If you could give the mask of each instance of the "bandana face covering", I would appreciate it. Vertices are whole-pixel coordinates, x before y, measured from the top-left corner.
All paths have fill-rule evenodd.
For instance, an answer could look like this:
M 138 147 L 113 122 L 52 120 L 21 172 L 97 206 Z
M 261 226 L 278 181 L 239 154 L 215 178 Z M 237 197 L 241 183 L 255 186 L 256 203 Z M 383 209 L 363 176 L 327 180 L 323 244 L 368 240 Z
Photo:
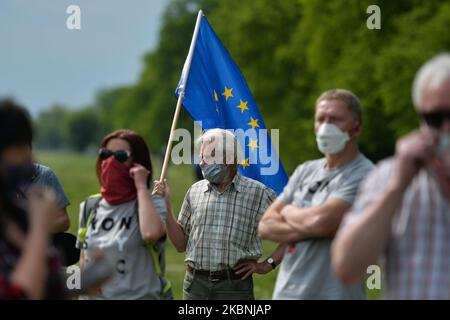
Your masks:
M 135 187 L 134 181 L 130 176 L 129 172 L 130 168 L 126 165 L 116 160 L 112 155 L 101 163 L 101 179 L 102 181 L 101 194 L 109 204 L 116 205 L 131 201 L 137 198 L 137 191 Z

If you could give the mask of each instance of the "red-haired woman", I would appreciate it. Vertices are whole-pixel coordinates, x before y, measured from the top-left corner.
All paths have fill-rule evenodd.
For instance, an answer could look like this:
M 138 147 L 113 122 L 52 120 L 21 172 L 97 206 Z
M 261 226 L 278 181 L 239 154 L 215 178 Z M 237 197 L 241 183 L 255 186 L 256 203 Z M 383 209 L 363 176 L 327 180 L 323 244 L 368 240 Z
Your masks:
M 97 176 L 101 186 L 101 193 L 90 197 L 80 205 L 79 225 L 77 246 L 81 249 L 80 264 L 82 268 L 87 266 L 95 259 L 96 251 L 100 248 L 110 257 L 112 257 L 115 265 L 115 272 L 110 281 L 105 284 L 94 294 L 81 298 L 94 299 L 161 299 L 168 288 L 168 284 L 163 278 L 164 262 L 163 243 L 165 239 L 165 230 L 164 219 L 165 208 L 162 198 L 152 197 L 148 190 L 152 177 L 152 166 L 149 150 L 143 138 L 136 132 L 129 130 L 118 130 L 106 136 L 101 143 L 96 166 Z

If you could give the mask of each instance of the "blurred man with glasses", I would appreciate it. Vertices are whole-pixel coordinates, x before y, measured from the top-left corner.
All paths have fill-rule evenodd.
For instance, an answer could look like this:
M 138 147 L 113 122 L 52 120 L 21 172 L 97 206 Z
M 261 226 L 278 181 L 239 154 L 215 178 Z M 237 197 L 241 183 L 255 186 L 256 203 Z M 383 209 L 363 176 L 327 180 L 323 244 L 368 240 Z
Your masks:
M 383 254 L 386 264 L 385 268 L 387 287 L 384 291 L 388 299 L 450 299 L 450 108 L 450 54 L 446 53 L 437 56 L 425 63 L 417 73 L 413 85 L 413 100 L 422 123 L 419 128 L 397 142 L 395 156 L 381 162 L 365 181 L 352 209 L 345 217 L 332 248 L 332 254 L 334 270 L 343 281 L 350 282 L 358 281 L 364 276 L 369 265 L 377 263 L 377 259 Z

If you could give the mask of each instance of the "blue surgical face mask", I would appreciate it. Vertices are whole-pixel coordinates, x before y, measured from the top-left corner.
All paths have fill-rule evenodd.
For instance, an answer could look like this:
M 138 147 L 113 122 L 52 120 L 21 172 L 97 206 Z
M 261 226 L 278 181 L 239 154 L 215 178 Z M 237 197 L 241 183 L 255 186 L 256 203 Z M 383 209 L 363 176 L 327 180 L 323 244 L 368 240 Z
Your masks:
M 212 183 L 217 184 L 222 183 L 227 173 L 227 165 L 225 164 L 203 164 L 205 165 L 201 165 L 201 168 L 204 178 Z

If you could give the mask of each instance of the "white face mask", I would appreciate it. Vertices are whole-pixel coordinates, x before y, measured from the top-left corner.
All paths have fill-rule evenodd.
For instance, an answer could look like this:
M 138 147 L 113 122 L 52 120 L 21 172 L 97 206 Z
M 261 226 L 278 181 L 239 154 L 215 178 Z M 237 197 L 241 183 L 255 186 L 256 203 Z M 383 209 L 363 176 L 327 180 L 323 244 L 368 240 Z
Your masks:
M 319 128 L 316 134 L 316 139 L 319 151 L 325 154 L 334 154 L 338 153 L 344 149 L 346 143 L 349 139 L 348 133 L 341 131 L 338 127 L 333 124 L 327 123 L 323 123 Z

